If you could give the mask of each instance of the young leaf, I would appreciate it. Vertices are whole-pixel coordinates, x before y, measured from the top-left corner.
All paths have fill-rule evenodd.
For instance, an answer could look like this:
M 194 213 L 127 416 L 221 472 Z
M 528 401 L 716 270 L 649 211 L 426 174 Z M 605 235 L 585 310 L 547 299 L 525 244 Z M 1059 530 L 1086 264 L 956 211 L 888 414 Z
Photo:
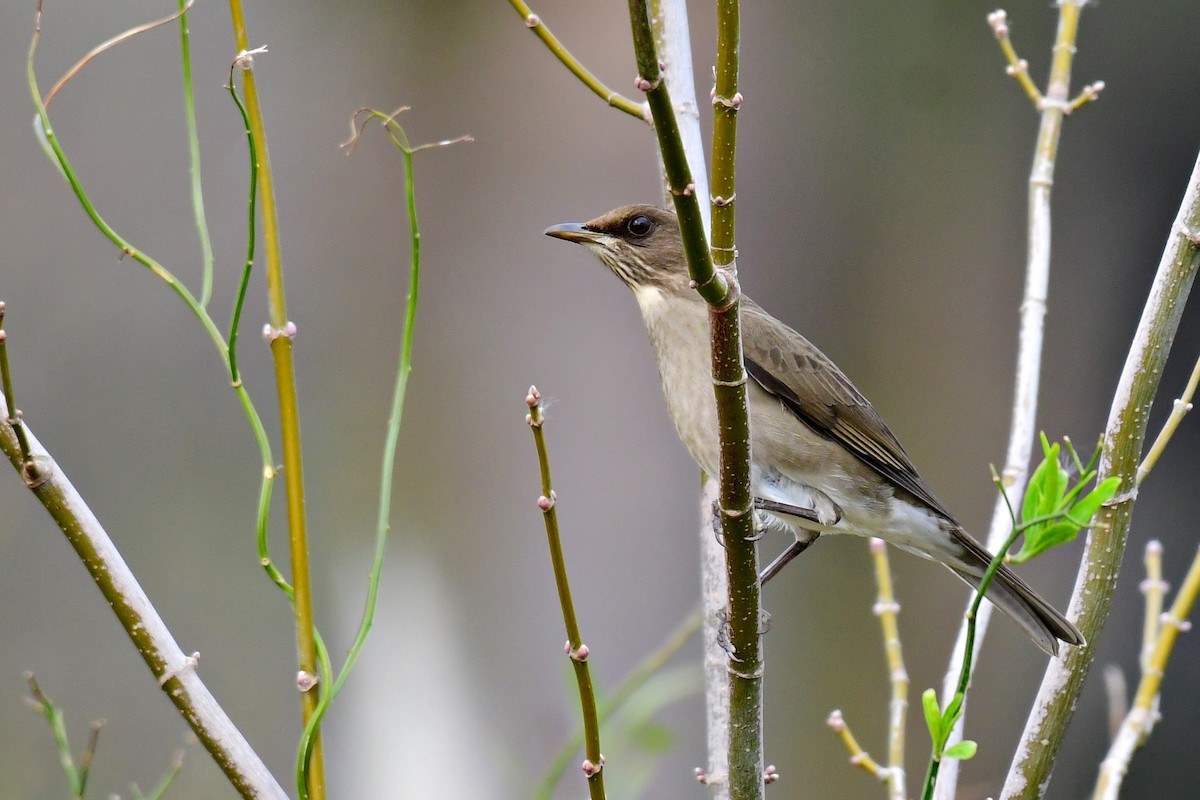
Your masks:
M 1083 523 L 1083 527 L 1090 525 L 1092 518 L 1103 504 L 1114 497 L 1120 485 L 1120 477 L 1113 476 L 1100 483 L 1089 494 L 1072 506 L 1069 513 L 1072 519 L 1079 523 Z
M 962 760 L 967 760 L 973 757 L 977 751 L 977 743 L 972 740 L 962 740 L 945 750 L 943 754 L 943 758 L 952 758 Z
M 1051 463 L 1048 458 L 1041 462 L 1035 470 L 1028 482 L 1022 506 L 1021 520 L 1026 521 L 1037 516 L 1042 503 L 1042 497 Z
M 1050 525 L 1037 531 L 1035 536 L 1027 536 L 1020 551 L 1009 559 L 1014 564 L 1023 563 L 1049 549 L 1072 541 L 1079 533 L 1081 527 L 1069 521 L 1064 520 Z
M 1068 477 L 1066 471 L 1060 466 L 1059 461 L 1060 445 L 1054 444 L 1045 462 L 1047 466 L 1038 513 L 1040 515 L 1051 514 L 1059 510 Z
M 924 691 L 921 698 L 925 718 L 934 748 L 935 754 L 939 753 L 940 749 L 944 743 L 941 712 L 938 702 L 936 691 L 931 688 Z

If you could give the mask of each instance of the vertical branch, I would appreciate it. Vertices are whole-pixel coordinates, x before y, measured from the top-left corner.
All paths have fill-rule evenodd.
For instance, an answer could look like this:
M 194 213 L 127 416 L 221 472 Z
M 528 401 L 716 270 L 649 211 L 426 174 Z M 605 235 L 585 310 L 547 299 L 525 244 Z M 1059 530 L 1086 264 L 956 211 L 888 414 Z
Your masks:
M 267 150 L 265 129 L 240 0 L 230 0 L 231 15 L 240 64 L 244 70 L 243 91 L 258 160 L 257 168 L 262 214 L 269 312 L 269 340 L 274 360 L 278 394 L 287 504 L 299 673 L 308 676 L 319 675 L 314 631 L 298 404 L 292 348 L 295 326 L 288 319 L 284 291 L 279 232 L 272 176 Z M 313 740 L 309 768 L 306 794 L 314 800 L 325 800 L 322 746 L 319 734 Z M 320 683 L 305 681 L 307 689 L 301 692 L 303 721 L 306 725 L 315 713 L 320 699 Z
M 688 161 L 680 142 L 679 130 L 662 70 L 674 68 L 672 85 L 691 95 L 692 77 L 675 59 L 687 56 L 686 37 L 677 37 L 676 57 L 660 64 L 645 2 L 630 1 L 630 13 L 639 70 L 637 85 L 646 93 L 658 136 L 669 192 L 679 218 L 690 272 L 699 293 L 710 305 L 714 387 L 721 433 L 721 475 L 718 493 L 725 548 L 724 554 L 710 547 L 705 553 L 705 601 L 708 608 L 719 608 L 730 653 L 724 663 L 706 658 L 710 761 L 705 777 L 720 797 L 761 797 L 763 790 L 761 660 L 759 629 L 761 614 L 749 479 L 749 423 L 746 407 L 746 378 L 742 361 L 736 271 L 714 270 L 703 227 L 704 212 L 697 200 L 699 189 Z M 719 143 L 714 138 L 714 160 L 724 160 L 722 179 L 727 187 L 719 205 L 726 207 L 726 236 L 718 244 L 728 254 L 720 264 L 733 263 L 733 161 L 736 127 L 736 106 L 730 104 Z M 738 18 L 736 2 L 726 2 L 721 9 L 720 58 L 723 72 L 719 87 L 736 96 Z M 669 13 L 677 20 L 686 18 L 678 3 L 661 2 L 657 7 L 661 30 Z M 722 666 L 726 670 L 730 699 L 726 707 L 722 689 L 716 686 Z M 705 643 L 723 638 L 721 629 L 709 628 Z M 727 584 L 726 600 L 713 591 L 723 582 Z M 718 573 L 723 554 L 725 565 L 724 576 Z M 698 126 L 688 129 L 698 141 Z M 711 542 L 709 534 L 702 530 L 701 536 Z
M 761 699 L 760 602 L 752 501 L 750 490 L 750 435 L 746 399 L 746 375 L 742 359 L 737 282 L 732 272 L 714 270 L 695 189 L 656 49 L 645 0 L 629 0 L 631 26 L 638 66 L 637 87 L 646 93 L 655 125 L 666 174 L 675 203 L 691 278 L 699 294 L 709 303 L 714 390 L 720 434 L 720 509 L 729 582 L 729 603 L 726 611 L 731 689 L 730 722 L 730 796 L 736 799 L 763 796 L 761 725 Z
M 721 442 L 721 484 L 720 501 L 727 558 L 730 638 L 732 649 L 729 660 L 730 702 L 729 784 L 731 799 L 764 797 L 763 712 L 763 661 L 760 621 L 762 617 L 757 549 L 753 541 L 753 515 L 749 479 L 751 458 L 746 379 L 741 350 L 739 310 L 736 293 L 728 304 L 710 304 L 710 323 L 713 346 L 713 378 L 722 433 Z M 715 267 L 727 269 L 732 283 L 736 288 L 735 177 L 737 117 L 742 98 L 738 90 L 740 21 L 739 0 L 719 0 L 717 7 L 717 60 L 713 98 L 714 126 L 712 156 L 712 256 Z
M 656 48 L 662 63 L 663 76 L 671 91 L 671 97 L 674 104 L 680 137 L 697 197 L 709 196 L 709 190 L 704 143 L 701 133 L 691 49 L 686 0 L 650 0 L 651 20 Z M 699 203 L 699 209 L 705 232 L 710 229 L 710 203 Z M 673 198 L 670 182 L 666 179 L 664 167 L 664 199 L 666 205 L 673 205 Z M 711 503 L 702 509 L 703 523 L 706 529 L 710 528 Z M 656 152 L 661 164 L 662 154 L 656 147 Z M 723 550 L 721 556 L 723 574 Z
M 566 651 L 572 662 L 579 692 L 585 737 L 585 760 L 581 768 L 587 778 L 590 800 L 605 800 L 603 773 L 604 758 L 600 750 L 599 722 L 594 690 L 587 661 L 589 654 L 589 648 L 583 643 L 573 603 L 557 522 L 556 495 L 552 487 L 551 475 L 543 428 L 544 418 L 538 390 L 531 385 L 526 400 L 529 411 L 525 419 L 533 434 L 538 457 L 542 493 L 537 501 L 543 515 L 552 564 L 567 636 Z
M 904 662 L 897 618 L 900 608 L 895 596 L 886 543 L 882 539 L 872 538 L 870 544 L 879 592 L 874 611 L 880 619 L 891 688 L 891 699 L 889 704 L 887 784 L 889 800 L 906 800 L 906 775 L 904 763 L 905 739 L 905 728 L 908 706 L 909 677 Z
M 1011 498 L 1023 496 L 1035 436 L 1041 364 L 1050 267 L 1051 225 L 1051 193 L 1057 154 L 1065 115 L 1069 110 L 1069 87 L 1080 13 L 1087 0 L 1060 0 L 1058 28 L 1053 48 L 1053 60 L 1045 98 L 1040 95 L 1027 76 L 1028 64 L 1016 57 L 1008 37 L 1007 16 L 1000 10 L 987 18 L 1010 63 L 1008 72 L 1020 81 L 1040 112 L 1041 119 L 1028 186 L 1028 221 L 1026 280 L 1020 311 L 1018 354 L 1009 441 L 1001 477 L 1003 489 Z M 967 622 L 962 623 L 943 682 L 942 703 L 947 704 L 955 694 L 967 644 Z M 1008 508 L 1002 493 L 996 499 L 986 544 L 993 553 L 1004 541 L 1012 528 Z M 950 759 L 944 766 L 934 796 L 940 800 L 951 800 L 955 797 L 959 760 Z M 984 603 L 975 622 L 975 648 L 981 647 L 993 607 Z M 965 711 L 948 742 L 960 740 Z
M 725 552 L 712 530 L 712 509 L 718 500 L 719 488 L 717 477 L 702 474 L 698 521 L 698 537 L 700 545 L 703 623 L 703 654 L 707 731 L 707 760 L 704 768 L 697 770 L 708 784 L 713 800 L 723 800 L 728 797 L 729 691 L 726 656 L 720 646 L 724 633 L 720 620 L 727 605 L 728 592 L 725 568 Z M 704 145 L 701 133 L 692 62 L 686 0 L 651 0 L 652 22 L 656 47 L 663 64 L 663 72 L 675 106 L 681 138 L 697 197 L 709 196 Z M 705 230 L 710 229 L 710 203 L 700 203 L 700 211 Z M 671 205 L 674 199 L 664 171 L 664 205 Z M 661 164 L 662 155 L 656 146 L 656 153 Z
M 728 267 L 736 273 L 735 223 L 735 169 L 737 116 L 742 100 L 738 87 L 739 55 L 739 0 L 721 0 L 718 4 L 717 31 L 718 37 L 717 60 L 712 101 L 714 120 L 712 155 L 712 255 L 715 265 Z
M 1189 630 L 1191 626 L 1187 619 L 1200 591 L 1200 552 L 1197 552 L 1169 613 L 1164 615 L 1149 653 L 1144 654 L 1141 680 L 1131 709 L 1122 722 L 1103 762 L 1092 800 L 1117 800 L 1122 782 L 1134 752 L 1146 739 L 1159 717 L 1159 691 L 1168 660 L 1180 632 Z M 1156 597 L 1161 608 L 1161 590 Z
M 1136 475 L 1145 438 L 1148 414 L 1200 260 L 1200 158 L 1195 165 L 1153 283 L 1118 384 L 1105 432 L 1098 481 L 1117 475 L 1122 481 L 1119 494 L 1101 509 L 1089 534 L 1068 613 L 1088 642 L 1084 647 L 1074 648 L 1049 664 L 1003 788 L 1002 798 L 1040 798 L 1044 792 L 1082 685 L 1094 656 L 1094 648 L 1103 623 L 1109 611 L 1129 529 L 1136 492 Z
M 667 181 L 679 222 L 690 275 L 695 282 L 697 291 L 711 305 L 723 308 L 736 301 L 736 290 L 724 274 L 714 270 L 692 172 L 682 146 L 680 133 L 663 71 L 663 65 L 658 59 L 655 42 L 647 11 L 647 0 L 629 0 L 632 33 L 638 68 L 637 88 L 644 92 L 651 111 Z

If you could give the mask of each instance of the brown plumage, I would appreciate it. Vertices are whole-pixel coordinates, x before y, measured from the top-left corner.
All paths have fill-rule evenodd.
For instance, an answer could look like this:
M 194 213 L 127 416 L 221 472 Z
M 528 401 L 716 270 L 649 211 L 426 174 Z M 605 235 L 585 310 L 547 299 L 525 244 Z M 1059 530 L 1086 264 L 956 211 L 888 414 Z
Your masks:
M 918 555 L 944 564 L 969 584 L 977 586 L 991 558 L 932 493 L 885 422 L 839 368 L 805 338 L 744 296 L 741 303 L 742 342 L 747 373 L 752 445 L 752 486 L 756 497 L 768 507 L 767 519 L 790 529 L 805 544 L 823 532 L 876 536 Z M 710 374 L 707 306 L 690 285 L 675 214 L 649 205 L 624 206 L 587 223 L 553 226 L 546 234 L 585 245 L 634 291 L 656 354 L 668 409 L 682 441 L 705 472 L 717 475 L 718 455 L 716 414 Z M 1084 643 L 1079 631 L 1007 567 L 1002 565 L 989 588 L 988 598 L 1020 625 L 1044 652 L 1057 655 L 1059 639 L 1075 646 Z

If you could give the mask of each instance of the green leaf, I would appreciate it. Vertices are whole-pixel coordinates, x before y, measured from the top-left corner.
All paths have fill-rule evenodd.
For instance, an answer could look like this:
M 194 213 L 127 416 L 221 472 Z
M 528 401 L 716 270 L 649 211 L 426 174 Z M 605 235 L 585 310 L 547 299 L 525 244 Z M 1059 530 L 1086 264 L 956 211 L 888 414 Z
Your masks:
M 977 753 L 977 743 L 972 740 L 963 740 L 946 749 L 943 753 L 943 758 L 950 758 L 962 760 L 969 760 Z
M 1113 476 L 1100 483 L 1089 494 L 1072 506 L 1069 513 L 1073 520 L 1085 527 L 1090 526 L 1093 517 L 1103 504 L 1114 497 L 1120 485 L 1120 477 Z
M 1074 504 L 1078 495 L 1081 494 L 1086 485 L 1093 480 L 1096 475 L 1094 469 L 1081 474 L 1075 485 L 1066 495 L 1063 502 L 1064 507 L 1069 506 Z
M 948 737 L 949 732 L 962 716 L 962 709 L 965 698 L 963 692 L 957 692 L 948 704 L 942 715 L 942 729 L 946 732 Z
M 1048 466 L 1042 490 L 1041 502 L 1038 511 L 1039 515 L 1052 514 L 1058 510 L 1063 496 L 1068 476 L 1066 472 L 1060 465 L 1058 459 L 1059 445 L 1055 444 L 1052 449 L 1051 456 L 1047 462 Z
M 931 688 L 924 691 L 922 695 L 922 705 L 926 722 L 934 747 L 935 754 L 939 752 L 944 742 L 941 711 L 938 702 L 936 691 Z
M 1020 551 L 1015 555 L 1011 557 L 1011 562 L 1015 564 L 1023 563 L 1047 550 L 1074 540 L 1082 528 L 1071 521 L 1064 520 L 1038 530 L 1035 536 L 1027 536 Z
M 1032 519 L 1038 515 L 1038 510 L 1041 505 L 1041 499 L 1051 462 L 1047 459 L 1042 461 L 1035 470 L 1028 482 L 1023 500 L 1021 518 L 1022 522 Z

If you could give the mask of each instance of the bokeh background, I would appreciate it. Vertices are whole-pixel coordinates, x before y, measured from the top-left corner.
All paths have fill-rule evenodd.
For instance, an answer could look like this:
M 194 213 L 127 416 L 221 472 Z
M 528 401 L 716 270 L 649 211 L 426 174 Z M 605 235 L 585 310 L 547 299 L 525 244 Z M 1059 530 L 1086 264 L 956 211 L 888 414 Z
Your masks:
M 540 516 L 535 461 L 522 399 L 531 382 L 552 399 L 547 430 L 576 598 L 599 685 L 610 690 L 697 602 L 696 470 L 672 433 L 635 306 L 625 289 L 585 252 L 541 236 L 547 224 L 588 219 L 616 205 L 660 196 L 649 129 L 605 106 L 562 69 L 505 2 L 249 2 L 250 42 L 270 46 L 257 60 L 277 185 L 300 387 L 319 622 L 340 658 L 352 634 L 364 594 L 376 503 L 378 458 L 402 318 L 407 252 L 400 158 L 375 134 L 349 159 L 339 149 L 355 107 L 412 105 L 404 121 L 414 142 L 472 133 L 475 143 L 419 155 L 416 170 L 426 259 L 388 562 L 375 636 L 326 729 L 333 797 L 526 798 L 573 727 L 576 711 Z M 980 2 L 758 2 L 744 8 L 738 212 L 740 261 L 745 289 L 833 356 L 883 412 L 932 486 L 970 528 L 984 528 L 993 498 L 987 464 L 1003 460 L 1024 255 L 1025 187 L 1038 118 L 1004 68 Z M 203 677 L 285 784 L 298 731 L 291 611 L 257 566 L 252 533 L 259 466 L 248 428 L 206 336 L 164 284 L 118 253 L 92 228 L 34 140 L 24 69 L 34 1 L 0 3 L 0 273 L 20 408 L 107 527 L 186 651 L 201 650 Z M 1127 345 L 1200 141 L 1200 25 L 1191 1 L 1089 6 L 1083 16 L 1074 82 L 1107 81 L 1103 98 L 1068 120 L 1056 177 L 1054 251 L 1040 427 L 1085 445 L 1101 431 Z M 78 749 L 90 720 L 107 719 L 92 777 L 93 797 L 153 785 L 186 732 L 51 520 L 10 472 L 0 486 L 0 799 L 66 796 L 49 731 L 22 703 L 27 668 L 63 706 Z M 774 623 L 767 640 L 768 757 L 785 776 L 774 797 L 877 797 L 881 789 L 852 767 L 823 720 L 839 706 L 871 752 L 883 752 L 887 686 L 865 542 L 825 539 L 764 595 Z M 54 127 L 100 209 L 124 235 L 197 286 L 199 250 L 190 213 L 176 28 L 149 33 L 97 59 L 54 102 Z M 226 320 L 243 253 L 246 155 L 239 117 L 222 87 L 235 51 L 225 4 L 198 0 L 191 23 L 206 202 L 219 262 L 214 317 Z M 1195 547 L 1197 424 L 1188 421 L 1142 492 L 1113 617 L 1097 653 L 1136 679 L 1141 548 L 1151 536 L 1165 541 L 1169 578 L 1177 584 Z M 964 770 L 962 797 L 996 792 L 1045 660 L 1008 621 L 998 621 L 987 640 L 968 724 L 982 751 Z M 1164 720 L 1130 770 L 1126 798 L 1194 797 L 1199 644 L 1184 636 L 1164 685 Z M 966 593 L 943 569 L 896 556 L 904 641 L 915 693 L 939 682 Z M 658 713 L 672 746 L 654 761 L 618 741 L 605 744 L 614 796 L 703 797 L 690 772 L 703 763 L 702 700 L 691 694 Z M 49 0 L 36 67 L 44 89 L 96 42 L 174 9 L 174 2 Z M 632 93 L 633 64 L 625 3 L 542 1 L 536 9 L 587 65 L 620 90 Z M 1086 794 L 1108 741 L 1099 669 L 1090 677 L 1049 796 Z M 272 431 L 277 430 L 269 355 L 256 334 L 266 315 L 261 273 L 250 292 L 242 357 L 247 383 Z M 1043 82 L 1056 18 L 1050 3 L 1019 0 L 1008 6 L 1016 45 Z M 170 798 L 234 797 L 207 755 L 194 745 Z M 1070 546 L 1023 570 L 1047 597 L 1064 606 L 1081 546 Z M 1151 423 L 1156 426 L 1184 383 L 1200 336 L 1187 313 Z M 696 4 L 691 23 L 702 98 L 714 42 L 711 4 Z M 917 781 L 926 751 L 914 706 L 909 767 Z M 275 554 L 285 562 L 282 507 L 274 513 Z M 558 796 L 577 797 L 585 790 L 573 769 Z M 694 642 L 677 663 L 699 662 Z

